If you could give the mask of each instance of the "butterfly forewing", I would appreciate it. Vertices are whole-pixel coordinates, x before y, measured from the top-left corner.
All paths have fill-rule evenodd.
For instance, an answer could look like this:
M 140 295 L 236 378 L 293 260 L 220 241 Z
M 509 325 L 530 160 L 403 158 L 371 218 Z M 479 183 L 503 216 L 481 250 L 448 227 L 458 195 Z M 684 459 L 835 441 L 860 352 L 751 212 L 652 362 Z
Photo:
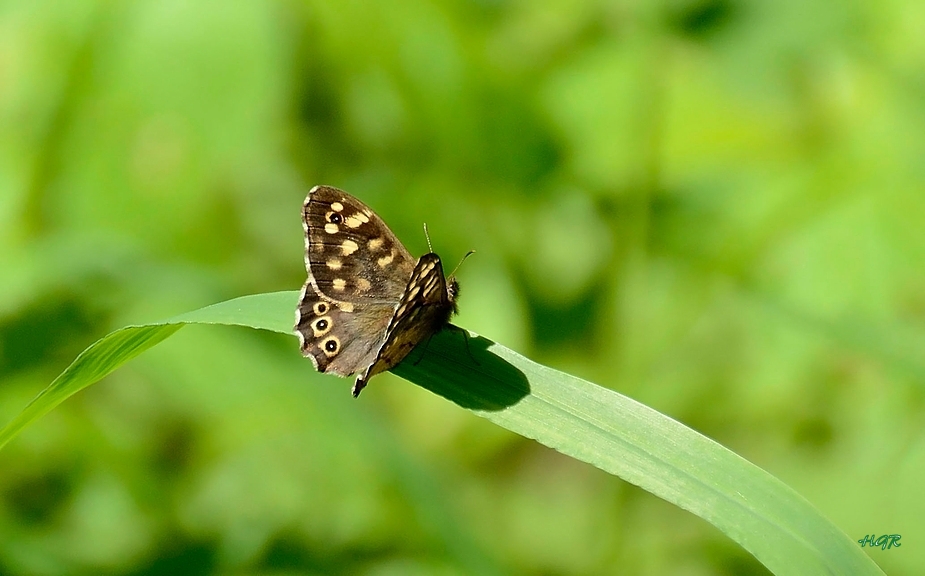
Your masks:
M 416 265 L 398 306 L 386 330 L 387 335 L 376 359 L 358 379 L 352 391 L 356 397 L 370 378 L 380 372 L 388 370 L 395 366 L 408 355 L 415 346 L 446 326 L 455 309 L 455 303 L 450 299 L 441 261 L 436 254 L 430 253 L 421 257 Z
M 335 299 L 385 300 L 395 305 L 414 267 L 414 260 L 407 250 L 378 216 L 363 203 L 337 188 L 317 185 L 309 194 L 303 208 L 303 221 L 306 234 L 306 266 L 321 293 Z

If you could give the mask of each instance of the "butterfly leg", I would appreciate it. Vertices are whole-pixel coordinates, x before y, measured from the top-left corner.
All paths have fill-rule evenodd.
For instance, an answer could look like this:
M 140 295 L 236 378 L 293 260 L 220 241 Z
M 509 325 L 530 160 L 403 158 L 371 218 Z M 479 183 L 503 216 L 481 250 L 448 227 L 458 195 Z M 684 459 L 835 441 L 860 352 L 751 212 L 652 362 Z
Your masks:
M 413 366 L 417 366 L 420 363 L 424 356 L 432 338 L 433 338 L 433 332 L 428 338 L 423 348 L 421 353 L 418 357 L 413 363 Z
M 467 330 L 449 323 L 445 328 L 454 331 L 461 332 L 464 337 L 465 346 L 470 359 L 477 365 L 481 365 L 473 355 L 469 346 L 469 335 Z M 424 356 L 431 340 L 434 334 L 432 334 L 427 340 L 423 348 L 421 353 L 412 365 L 416 366 L 420 363 Z
M 465 346 L 466 346 L 467 353 L 472 361 L 477 365 L 481 365 L 474 356 L 471 351 L 469 344 L 469 336 L 468 331 L 463 328 L 457 326 L 452 324 L 448 324 L 447 328 L 454 331 L 461 332 L 464 337 Z

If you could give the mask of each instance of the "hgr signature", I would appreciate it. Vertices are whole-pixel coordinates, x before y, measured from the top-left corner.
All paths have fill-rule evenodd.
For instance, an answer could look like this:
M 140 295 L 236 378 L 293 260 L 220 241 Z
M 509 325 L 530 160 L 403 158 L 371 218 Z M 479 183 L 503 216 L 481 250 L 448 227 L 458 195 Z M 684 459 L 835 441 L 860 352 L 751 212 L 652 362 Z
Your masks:
M 899 542 L 901 535 L 897 534 L 885 535 L 877 536 L 873 534 L 868 534 L 862 539 L 858 540 L 858 542 L 862 548 L 866 545 L 870 545 L 872 547 L 879 547 L 883 550 L 891 548 L 895 545 L 897 547 L 902 546 Z

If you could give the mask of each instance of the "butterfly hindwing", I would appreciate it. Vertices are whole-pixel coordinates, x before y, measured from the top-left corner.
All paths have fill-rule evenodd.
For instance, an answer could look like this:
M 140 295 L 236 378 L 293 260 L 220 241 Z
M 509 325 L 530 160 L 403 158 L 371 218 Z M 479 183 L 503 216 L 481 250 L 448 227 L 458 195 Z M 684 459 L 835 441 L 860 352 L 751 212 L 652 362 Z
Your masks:
M 344 376 L 351 375 L 363 369 L 374 361 L 385 338 L 385 331 L 394 307 L 384 304 L 374 304 L 359 311 L 348 303 L 332 301 L 319 294 L 311 283 L 307 282 L 304 288 L 298 309 L 295 329 L 300 340 L 303 355 L 310 357 L 319 371 Z M 381 334 L 380 338 L 368 338 L 367 334 Z

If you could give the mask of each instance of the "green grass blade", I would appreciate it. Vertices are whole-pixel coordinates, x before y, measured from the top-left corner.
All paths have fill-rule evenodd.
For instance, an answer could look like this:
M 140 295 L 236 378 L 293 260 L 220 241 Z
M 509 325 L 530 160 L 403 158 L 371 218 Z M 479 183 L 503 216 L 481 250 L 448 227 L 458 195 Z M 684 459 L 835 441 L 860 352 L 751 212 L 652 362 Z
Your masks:
M 416 366 L 418 351 L 412 352 L 412 359 L 392 371 L 510 430 L 607 471 L 705 519 L 741 545 L 777 575 L 872 574 L 884 574 L 853 540 L 844 534 L 804 498 L 776 478 L 717 443 L 665 415 L 613 391 L 535 363 L 482 337 L 470 337 L 467 344 L 450 330 L 436 337 Z
M 188 323 L 237 325 L 285 333 L 292 333 L 295 293 L 279 292 L 237 298 L 174 317 L 166 321 L 144 325 L 130 326 L 114 331 L 92 344 L 18 415 L 0 431 L 0 449 L 28 425 L 80 390 L 100 380 L 121 365 L 167 338 Z M 291 308 L 289 316 L 278 313 L 284 308 Z
M 864 552 L 808 502 L 779 480 L 713 441 L 670 418 L 617 393 L 535 363 L 481 336 L 468 336 L 460 330 L 448 330 L 434 337 L 425 350 L 413 352 L 407 361 L 394 369 L 395 373 L 499 425 L 615 475 L 707 520 L 751 553 L 775 574 L 884 574 Z M 26 426 L 71 395 L 104 377 L 122 364 L 171 335 L 186 323 L 233 324 L 290 334 L 297 292 L 284 292 L 243 297 L 197 310 L 159 323 L 122 328 L 94 343 L 0 432 L 0 448 Z
M 28 425 L 51 410 L 73 394 L 98 381 L 129 360 L 167 338 L 181 328 L 183 324 L 171 325 L 130 326 L 114 331 L 85 349 L 58 377 L 35 398 L 8 424 L 0 432 L 0 449 L 4 446 Z

